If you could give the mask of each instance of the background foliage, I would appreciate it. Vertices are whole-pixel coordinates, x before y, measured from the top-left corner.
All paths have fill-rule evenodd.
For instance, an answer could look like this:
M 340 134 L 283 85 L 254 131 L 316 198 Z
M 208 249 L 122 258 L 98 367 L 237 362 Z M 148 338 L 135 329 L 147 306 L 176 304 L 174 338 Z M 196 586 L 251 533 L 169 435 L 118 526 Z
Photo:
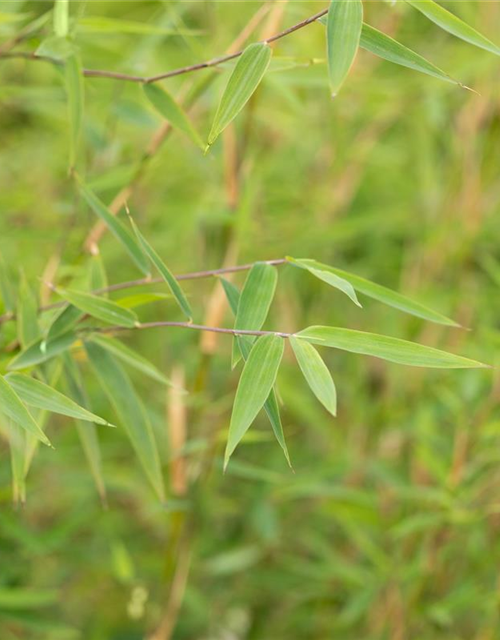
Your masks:
M 98 426 L 107 508 L 103 508 L 73 423 L 53 416 L 47 429 L 56 451 L 41 446 L 27 478 L 27 506 L 13 510 L 8 440 L 1 441 L 0 492 L 0 626 L 2 638 L 134 639 L 158 628 L 157 638 L 202 639 L 361 638 L 494 639 L 499 632 L 499 387 L 496 372 L 411 369 L 331 350 L 323 354 L 337 384 L 339 414 L 335 420 L 312 397 L 287 347 L 278 379 L 284 426 L 295 473 L 291 472 L 264 418 L 260 418 L 222 475 L 222 456 L 238 374 L 231 370 L 231 338 L 172 329 L 130 333 L 125 341 L 190 393 L 185 395 L 128 370 L 152 423 L 170 488 L 166 509 L 154 498 L 124 434 Z M 186 136 L 175 130 L 147 161 L 143 157 L 161 122 L 138 84 L 85 78 L 84 131 L 78 170 L 107 204 L 129 182 L 139 163 L 145 169 L 128 200 L 138 225 L 176 273 L 284 257 L 313 257 L 407 293 L 469 327 L 471 332 L 428 324 L 364 299 L 362 310 L 300 269 L 280 268 L 278 290 L 267 325 L 293 332 L 311 324 L 340 325 L 414 340 L 494 364 L 499 343 L 497 291 L 500 282 L 498 145 L 500 124 L 498 58 L 450 37 L 406 4 L 365 3 L 366 20 L 436 63 L 476 93 L 388 64 L 362 51 L 338 98 L 330 100 L 325 60 L 324 27 L 316 23 L 277 43 L 268 74 L 244 111 L 205 157 Z M 83 246 L 95 219 L 68 177 L 69 132 L 65 91 L 59 69 L 42 61 L 0 60 L 0 248 L 7 280 L 34 282 L 43 303 L 54 295 L 41 281 L 85 281 L 90 260 Z M 258 40 L 325 7 L 317 2 L 148 2 L 71 2 L 71 18 L 78 18 L 77 40 L 85 66 L 150 75 L 219 55 L 259 15 L 248 41 Z M 174 78 L 164 84 L 175 95 L 199 93 L 190 115 L 206 140 L 231 62 L 207 85 L 213 71 Z M 51 2 L 1 2 L 0 48 L 53 6 Z M 186 282 L 190 303 L 205 310 L 207 324 L 233 325 L 231 315 L 214 280 Z M 498 2 L 448 2 L 447 6 L 493 39 L 500 17 Z M 110 283 L 136 278 L 138 272 L 110 233 L 98 244 Z M 93 410 L 115 424 L 118 417 L 80 354 Z M 53 31 L 50 16 L 18 43 L 15 50 L 32 51 Z M 166 299 L 144 307 L 141 318 L 181 317 L 174 302 Z M 0 332 L 2 373 L 17 335 L 15 323 L 5 323 Z M 184 456 L 171 457 L 180 442 Z

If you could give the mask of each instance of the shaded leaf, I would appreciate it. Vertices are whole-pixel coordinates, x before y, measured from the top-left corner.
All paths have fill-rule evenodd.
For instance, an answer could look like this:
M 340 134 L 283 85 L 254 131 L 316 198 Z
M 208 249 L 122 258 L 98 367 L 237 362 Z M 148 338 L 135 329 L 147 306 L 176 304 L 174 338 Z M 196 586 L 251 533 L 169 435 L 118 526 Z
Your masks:
M 117 325 L 132 328 L 138 324 L 138 319 L 136 315 L 133 311 L 124 308 L 116 303 L 104 298 L 91 294 L 73 290 L 56 288 L 57 293 L 64 299 L 85 313 L 102 321 L 113 325 Z
M 346 279 L 336 274 L 333 269 L 314 260 L 306 259 L 296 259 L 291 257 L 287 257 L 287 261 L 298 267 L 306 270 L 319 279 L 338 289 L 347 295 L 357 306 L 361 307 L 352 284 Z
M 349 72 L 352 65 L 358 49 L 363 21 L 363 6 L 361 0 L 331 0 L 327 18 L 327 58 L 331 92 L 333 97 L 337 94 Z
M 291 336 L 289 340 L 294 352 L 301 370 L 312 391 L 325 408 L 334 416 L 336 416 L 337 403 L 336 390 L 333 380 L 329 371 L 322 359 L 314 347 L 305 340 Z
M 266 44 L 260 43 L 255 43 L 248 46 L 239 58 L 225 89 L 217 110 L 208 139 L 208 146 L 212 145 L 222 132 L 238 114 L 245 105 L 259 85 L 268 67 L 273 50 Z
M 48 330 L 46 340 L 48 342 L 66 333 L 76 325 L 79 320 L 83 317 L 82 311 L 76 307 L 70 304 L 63 307 L 54 318 Z
M 373 356 L 393 362 L 406 365 L 437 368 L 481 368 L 489 366 L 479 362 L 436 349 L 396 338 L 344 328 L 317 326 L 312 326 L 296 334 L 296 336 L 318 345 L 331 347 L 355 353 Z
M 6 417 L 11 419 L 16 424 L 48 446 L 52 446 L 50 442 L 39 426 L 35 421 L 19 397 L 7 382 L 4 377 L 0 375 L 0 410 Z
M 69 349 L 77 341 L 77 337 L 73 332 L 69 332 L 49 340 L 42 339 L 35 342 L 17 355 L 8 365 L 8 370 L 16 370 L 40 364 Z
M 229 430 L 228 439 L 225 454 L 224 467 L 228 462 L 231 455 L 266 401 L 274 385 L 284 349 L 283 339 L 273 334 L 259 337 L 252 349 L 243 369 L 235 397 Z

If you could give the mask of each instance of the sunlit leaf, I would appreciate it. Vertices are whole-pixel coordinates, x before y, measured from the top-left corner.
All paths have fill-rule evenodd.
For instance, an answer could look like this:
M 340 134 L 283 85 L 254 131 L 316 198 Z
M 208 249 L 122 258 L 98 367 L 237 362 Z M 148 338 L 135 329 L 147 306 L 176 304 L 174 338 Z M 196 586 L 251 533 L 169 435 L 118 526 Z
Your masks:
M 231 455 L 266 401 L 274 385 L 284 349 L 284 342 L 282 338 L 272 334 L 259 337 L 252 349 L 244 366 L 234 401 L 225 455 L 225 467 Z
M 54 31 L 57 37 L 65 37 L 68 35 L 69 21 L 69 0 L 54 0 Z
M 347 76 L 353 63 L 358 49 L 363 21 L 363 6 L 361 0 L 331 0 L 327 18 L 327 55 L 330 86 L 332 97 L 336 96 Z
M 124 308 L 131 309 L 159 301 L 170 300 L 173 296 L 169 294 L 157 292 L 145 292 L 120 298 L 115 302 Z
M 29 434 L 34 436 L 47 445 L 52 446 L 49 440 L 35 421 L 19 397 L 7 382 L 4 377 L 0 375 L 0 409 L 1 413 L 12 420 L 15 424 L 23 429 Z
M 217 110 L 208 139 L 208 145 L 212 145 L 218 137 L 243 108 L 259 85 L 268 67 L 273 50 L 267 45 L 262 43 L 255 43 L 248 46 L 239 58 L 225 89 Z
M 125 309 L 116 303 L 104 298 L 88 293 L 72 290 L 57 288 L 57 293 L 64 299 L 80 310 L 89 315 L 110 324 L 132 328 L 138 324 L 138 319 L 135 313 L 129 309 Z
M 312 391 L 318 399 L 330 413 L 334 416 L 336 415 L 337 403 L 336 390 L 333 380 L 329 371 L 322 359 L 314 347 L 305 340 L 291 336 L 289 340 L 294 352 L 301 370 Z
M 296 336 L 318 345 L 331 347 L 355 353 L 377 357 L 396 363 L 414 366 L 437 368 L 477 368 L 488 367 L 485 364 L 433 348 L 404 340 L 376 334 L 343 328 L 318 326 L 312 326 L 296 334 Z
M 352 284 L 346 279 L 334 273 L 334 270 L 325 265 L 314 260 L 306 259 L 296 259 L 291 257 L 287 257 L 288 262 L 298 267 L 306 270 L 319 279 L 338 289 L 347 295 L 357 306 L 361 307 Z

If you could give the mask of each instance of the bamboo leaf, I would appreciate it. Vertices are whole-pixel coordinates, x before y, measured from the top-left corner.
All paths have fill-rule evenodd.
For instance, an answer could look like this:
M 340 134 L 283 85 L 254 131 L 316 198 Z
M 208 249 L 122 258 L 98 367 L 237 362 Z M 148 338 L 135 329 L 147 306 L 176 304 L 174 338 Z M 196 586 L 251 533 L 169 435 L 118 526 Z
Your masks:
M 28 433 L 34 436 L 39 440 L 48 446 L 52 446 L 49 440 L 35 421 L 19 397 L 7 382 L 4 377 L 0 375 L 0 411 L 8 418 L 9 418 Z
M 182 108 L 177 103 L 169 93 L 158 86 L 159 85 L 149 83 L 143 85 L 143 91 L 150 102 L 154 107 L 173 127 L 178 129 L 187 135 L 197 146 L 203 150 L 205 146 L 200 136 L 193 126 Z
M 70 138 L 70 167 L 74 166 L 76 161 L 81 130 L 83 117 L 84 103 L 84 94 L 82 70 L 80 61 L 77 55 L 70 55 L 65 62 L 65 82 L 68 104 L 68 115 L 71 133 Z
M 73 305 L 69 304 L 69 305 L 64 306 L 54 318 L 51 323 L 47 332 L 47 342 L 51 341 L 57 337 L 62 335 L 71 330 L 83 316 L 82 311 Z
M 73 332 L 69 332 L 49 340 L 42 339 L 38 340 L 19 353 L 8 365 L 8 370 L 17 370 L 40 364 L 66 351 L 76 342 L 77 338 Z
M 143 293 L 135 294 L 118 299 L 117 302 L 123 308 L 131 309 L 149 304 L 155 302 L 173 299 L 171 294 L 159 292 L 145 292 Z
M 17 308 L 17 327 L 18 339 L 22 347 L 25 347 L 39 338 L 41 333 L 38 323 L 38 305 L 37 298 L 23 276 L 21 283 L 18 299 Z
M 358 49 L 363 21 L 363 6 L 361 0 L 331 0 L 327 20 L 327 54 L 330 85 L 332 97 L 336 96 L 349 72 L 354 61 Z
M 271 59 L 272 51 L 267 44 L 255 43 L 248 46 L 239 58 L 225 89 L 217 110 L 208 139 L 208 145 L 211 146 L 222 132 L 240 112 L 257 88 L 265 73 Z
M 343 328 L 318 326 L 312 326 L 296 334 L 296 336 L 318 345 L 331 347 L 355 353 L 373 356 L 396 363 L 414 366 L 437 368 L 483 368 L 489 366 L 482 363 L 433 348 L 404 340 L 376 334 Z
M 233 452 L 266 401 L 275 383 L 278 370 L 282 357 L 284 349 L 283 339 L 275 335 L 269 334 L 259 338 L 253 347 L 245 364 L 236 393 L 230 424 L 225 456 L 224 466 L 226 467 Z
M 406 0 L 406 2 L 419 11 L 442 29 L 457 37 L 471 44 L 500 56 L 500 48 L 466 23 L 443 7 L 432 0 Z
M 399 293 L 351 273 L 311 260 L 302 261 L 302 262 L 313 263 L 319 269 L 326 273 L 340 277 L 352 285 L 355 290 L 365 295 L 382 303 L 414 316 L 439 324 L 450 326 L 459 327 L 459 324 L 443 315 Z
M 192 312 L 188 301 L 182 289 L 174 276 L 154 249 L 147 241 L 140 231 L 130 215 L 128 215 L 137 239 L 144 252 L 166 283 L 174 296 L 179 306 L 188 319 L 192 320 Z
M 90 207 L 98 217 L 102 220 L 123 246 L 138 267 L 144 275 L 149 276 L 150 272 L 148 262 L 141 248 L 122 222 L 112 215 L 111 213 L 101 200 L 83 183 L 79 177 L 76 177 L 80 192 Z
M 132 328 L 138 324 L 138 319 L 136 314 L 129 309 L 124 308 L 114 302 L 95 295 L 78 291 L 59 288 L 56 288 L 57 293 L 65 300 L 85 313 L 102 321 L 113 325 L 117 325 Z
M 156 381 L 172 387 L 172 382 L 148 360 L 119 341 L 113 338 L 96 335 L 92 335 L 90 340 L 106 350 L 127 364 Z
M 69 24 L 69 0 L 55 0 L 54 5 L 54 31 L 57 37 L 65 38 L 68 34 Z
M 9 384 L 17 394 L 22 401 L 31 406 L 70 417 L 103 425 L 110 426 L 114 426 L 102 418 L 88 411 L 66 396 L 48 385 L 36 379 L 26 375 L 18 373 L 9 373 L 5 378 Z
M 296 259 L 291 257 L 287 257 L 287 261 L 298 267 L 306 270 L 319 279 L 338 289 L 347 295 L 357 306 L 361 307 L 352 284 L 346 279 L 333 272 L 334 270 L 314 260 L 306 259 Z
M 84 344 L 90 362 L 119 419 L 129 438 L 146 475 L 159 499 L 163 501 L 165 497 L 159 454 L 150 422 L 146 412 L 128 376 L 120 365 L 110 353 L 92 340 Z
M 314 394 L 327 410 L 334 416 L 336 416 L 337 404 L 336 390 L 333 380 L 329 371 L 322 359 L 314 347 L 305 340 L 291 336 L 290 342 L 300 368 L 305 378 Z
M 91 255 L 89 266 L 88 279 L 89 291 L 94 292 L 97 290 L 105 289 L 108 285 L 108 280 L 104 263 L 100 254 Z M 108 292 L 104 291 L 99 295 L 106 297 Z

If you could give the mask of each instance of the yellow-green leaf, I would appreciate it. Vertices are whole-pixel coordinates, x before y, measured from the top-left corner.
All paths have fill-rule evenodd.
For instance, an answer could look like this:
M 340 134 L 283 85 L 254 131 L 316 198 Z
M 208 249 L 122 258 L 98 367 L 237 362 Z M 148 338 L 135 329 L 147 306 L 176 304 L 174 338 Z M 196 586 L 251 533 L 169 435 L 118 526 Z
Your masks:
M 327 266 L 314 260 L 306 259 L 296 259 L 291 257 L 287 257 L 288 262 L 298 267 L 306 270 L 319 279 L 338 289 L 347 295 L 357 306 L 361 307 L 352 284 L 346 279 L 336 274 Z
M 34 436 L 46 445 L 52 446 L 49 440 L 35 421 L 19 397 L 7 382 L 4 377 L 0 375 L 0 412 L 13 421 L 18 426 L 25 430 L 29 434 Z
M 358 49 L 363 21 L 363 6 L 361 0 L 331 0 L 327 20 L 327 57 L 331 92 L 333 97 L 337 94 L 349 72 L 355 58 Z
M 54 0 L 54 31 L 57 37 L 65 37 L 68 35 L 69 21 L 69 0 Z

